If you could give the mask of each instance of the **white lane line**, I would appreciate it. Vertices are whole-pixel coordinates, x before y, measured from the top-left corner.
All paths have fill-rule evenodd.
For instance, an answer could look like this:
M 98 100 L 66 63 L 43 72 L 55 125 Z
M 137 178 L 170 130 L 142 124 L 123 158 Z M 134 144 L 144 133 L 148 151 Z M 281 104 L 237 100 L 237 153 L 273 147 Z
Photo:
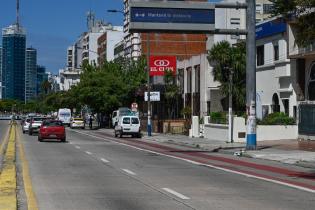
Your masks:
M 167 191 L 167 192 L 172 194 L 176 196 L 181 199 L 185 200 L 189 200 L 191 198 L 184 196 L 184 195 L 177 192 L 171 189 L 167 188 L 161 188 L 166 191 Z
M 131 175 L 135 175 L 137 174 L 127 169 L 122 169 L 123 171 Z
M 114 143 L 139 150 L 142 151 L 149 152 L 163 156 L 172 158 L 184 161 L 192 164 L 201 166 L 205 166 L 230 173 L 241 175 L 247 177 L 255 178 L 259 180 L 268 181 L 266 182 L 274 183 L 285 186 L 312 193 L 315 193 L 315 190 L 309 188 L 296 185 L 285 182 L 259 176 L 248 174 L 244 172 L 240 172 L 236 170 L 228 169 L 223 167 L 211 165 L 212 164 L 205 164 L 183 158 L 165 154 L 147 149 L 138 148 L 138 147 L 115 141 L 115 138 L 107 137 L 106 138 L 108 139 L 112 139 Z M 95 138 L 104 140 L 105 138 L 96 136 L 77 131 L 73 131 L 75 132 Z
M 103 158 L 100 159 L 100 160 L 105 163 L 108 163 L 111 162 Z
M 91 155 L 92 155 L 92 153 L 88 151 L 85 151 L 86 154 Z
M 75 146 L 76 149 L 80 149 L 80 146 Z

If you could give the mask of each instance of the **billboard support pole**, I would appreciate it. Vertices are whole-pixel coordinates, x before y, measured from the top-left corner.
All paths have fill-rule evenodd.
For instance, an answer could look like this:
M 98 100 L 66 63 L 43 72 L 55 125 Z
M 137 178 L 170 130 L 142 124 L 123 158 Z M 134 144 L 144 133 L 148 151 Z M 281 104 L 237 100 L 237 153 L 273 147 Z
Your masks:
M 148 136 L 152 136 L 152 132 L 151 117 L 151 111 L 150 92 L 150 63 L 149 65 L 150 59 L 150 34 L 148 31 L 147 36 L 147 93 L 148 99 L 147 104 L 148 108 L 147 115 L 147 134 Z

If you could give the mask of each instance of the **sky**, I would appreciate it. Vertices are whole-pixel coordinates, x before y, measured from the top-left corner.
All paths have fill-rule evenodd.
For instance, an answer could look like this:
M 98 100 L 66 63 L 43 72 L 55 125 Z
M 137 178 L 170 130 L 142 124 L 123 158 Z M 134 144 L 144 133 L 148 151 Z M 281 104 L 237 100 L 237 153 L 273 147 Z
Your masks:
M 22 26 L 26 29 L 27 35 L 27 46 L 37 49 L 38 59 L 37 63 L 46 67 L 48 72 L 49 71 L 57 74 L 59 69 L 66 67 L 66 48 L 74 43 L 81 33 L 87 30 L 86 23 L 86 14 L 90 9 L 96 14 L 96 19 L 100 19 L 113 24 L 114 25 L 123 25 L 123 15 L 120 13 L 108 13 L 107 10 L 112 9 L 123 10 L 123 0 L 20 0 L 20 21 Z M 0 0 L 0 27 L 1 29 L 10 25 L 16 22 L 16 0 Z M 1 39 L 0 46 L 2 41 Z
M 114 25 L 123 25 L 123 15 L 120 13 L 108 13 L 107 10 L 112 9 L 123 10 L 123 0 L 20 0 L 20 24 L 26 29 L 27 35 L 27 47 L 32 47 L 37 49 L 37 63 L 46 67 L 47 71 L 57 74 L 59 69 L 66 67 L 66 51 L 68 46 L 72 45 L 83 32 L 87 31 L 86 20 L 86 15 L 89 10 L 91 10 L 96 14 L 96 19 L 100 19 L 113 24 Z M 10 25 L 16 22 L 16 0 L 1 0 L 0 5 L 0 27 L 1 29 Z M 215 2 L 220 0 L 211 0 Z

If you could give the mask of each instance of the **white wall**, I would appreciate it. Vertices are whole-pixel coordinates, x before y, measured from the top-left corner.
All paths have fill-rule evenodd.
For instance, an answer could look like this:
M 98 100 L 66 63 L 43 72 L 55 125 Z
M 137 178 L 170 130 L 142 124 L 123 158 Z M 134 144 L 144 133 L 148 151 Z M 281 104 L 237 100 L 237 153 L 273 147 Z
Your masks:
M 122 31 L 107 31 L 107 39 L 106 48 L 107 52 L 106 53 L 106 57 L 107 61 L 111 61 L 114 60 L 114 51 L 115 45 L 121 41 L 123 39 L 124 35 Z

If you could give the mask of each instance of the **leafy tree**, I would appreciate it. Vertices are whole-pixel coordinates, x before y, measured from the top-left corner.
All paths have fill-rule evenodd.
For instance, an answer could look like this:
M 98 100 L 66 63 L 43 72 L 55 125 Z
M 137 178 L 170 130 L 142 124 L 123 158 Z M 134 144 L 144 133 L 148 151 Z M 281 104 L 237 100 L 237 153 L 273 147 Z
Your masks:
M 296 36 L 296 43 L 300 46 L 307 46 L 315 41 L 315 12 L 314 14 L 315 0 L 269 0 L 274 4 L 273 11 L 273 16 L 282 15 L 286 19 L 291 21 L 295 20 L 293 24 L 297 31 Z
M 239 43 L 233 46 L 231 46 L 229 42 L 223 41 L 214 45 L 210 51 L 208 58 L 214 67 L 213 72 L 214 80 L 220 82 L 221 84 L 220 88 L 224 95 L 228 97 L 229 91 L 229 78 L 230 70 L 234 71 L 233 72 L 233 89 L 232 93 L 235 110 L 239 110 L 240 111 L 245 109 L 246 87 L 246 52 L 245 43 Z
M 174 76 L 172 71 L 166 71 L 164 76 L 164 80 L 165 94 L 164 93 L 166 105 L 168 117 L 173 119 L 175 117 L 174 108 L 175 107 L 174 104 L 176 104 L 177 98 L 180 90 L 178 85 L 176 84 Z

